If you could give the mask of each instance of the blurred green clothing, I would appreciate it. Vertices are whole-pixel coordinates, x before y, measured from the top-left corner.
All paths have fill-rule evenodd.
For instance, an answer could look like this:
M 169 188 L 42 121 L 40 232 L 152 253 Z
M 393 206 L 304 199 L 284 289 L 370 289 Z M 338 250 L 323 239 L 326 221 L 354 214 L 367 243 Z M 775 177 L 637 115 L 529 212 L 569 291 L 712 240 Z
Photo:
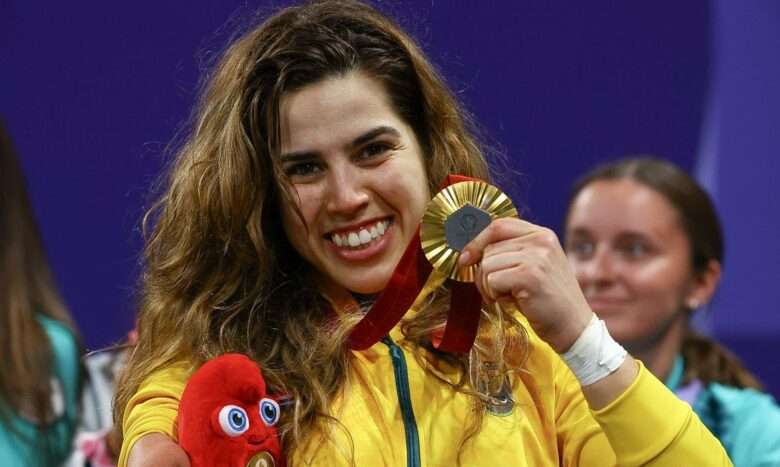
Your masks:
M 77 421 L 79 369 L 79 350 L 75 337 L 67 328 L 55 320 L 39 315 L 38 319 L 48 336 L 54 358 L 52 381 L 53 392 L 52 397 L 54 413 L 56 418 L 46 431 L 43 438 L 39 440 L 39 433 L 33 421 L 19 414 L 12 413 L 8 421 L 13 429 L 6 424 L 6 420 L 0 421 L 0 457 L 3 466 L 54 466 L 59 465 L 66 460 L 72 448 L 72 441 Z M 52 456 L 47 460 L 46 451 Z
M 728 386 L 717 383 L 709 383 L 698 391 L 691 405 L 696 413 L 708 429 L 720 440 L 736 467 L 780 467 L 780 408 L 771 395 L 750 388 L 744 389 Z M 669 388 L 677 393 L 683 392 L 696 382 L 681 387 L 685 368 L 684 358 L 678 354 L 666 383 Z

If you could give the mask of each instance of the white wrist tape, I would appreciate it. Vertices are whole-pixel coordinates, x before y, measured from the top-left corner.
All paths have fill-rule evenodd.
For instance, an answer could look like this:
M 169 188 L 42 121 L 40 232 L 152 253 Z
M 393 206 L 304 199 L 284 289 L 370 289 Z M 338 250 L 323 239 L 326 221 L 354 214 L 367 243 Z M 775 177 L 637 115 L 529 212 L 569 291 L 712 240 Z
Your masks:
M 590 322 L 569 350 L 565 352 L 561 356 L 583 386 L 588 386 L 604 378 L 619 368 L 625 360 L 627 354 L 626 350 L 609 335 L 605 323 L 594 315 Z

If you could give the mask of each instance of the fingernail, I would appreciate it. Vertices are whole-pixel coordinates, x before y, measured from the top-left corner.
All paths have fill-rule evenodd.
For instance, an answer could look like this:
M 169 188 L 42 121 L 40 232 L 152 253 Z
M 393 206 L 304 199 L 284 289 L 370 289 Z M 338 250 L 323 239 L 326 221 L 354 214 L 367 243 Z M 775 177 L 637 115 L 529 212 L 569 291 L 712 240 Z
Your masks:
M 468 251 L 464 251 L 460 253 L 459 261 L 458 261 L 460 265 L 464 265 L 468 263 L 471 257 L 471 255 Z

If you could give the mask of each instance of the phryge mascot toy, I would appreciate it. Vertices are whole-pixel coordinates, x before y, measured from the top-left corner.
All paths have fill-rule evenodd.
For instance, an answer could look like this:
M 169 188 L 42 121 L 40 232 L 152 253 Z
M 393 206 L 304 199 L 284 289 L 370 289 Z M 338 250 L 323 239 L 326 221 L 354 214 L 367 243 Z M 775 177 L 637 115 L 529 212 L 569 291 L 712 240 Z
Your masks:
M 180 404 L 177 425 L 179 443 L 189 456 L 192 467 L 283 467 L 285 464 L 275 426 L 280 416 L 280 405 L 267 395 L 265 382 L 258 365 L 243 354 L 226 354 L 207 362 L 192 375 L 185 388 Z

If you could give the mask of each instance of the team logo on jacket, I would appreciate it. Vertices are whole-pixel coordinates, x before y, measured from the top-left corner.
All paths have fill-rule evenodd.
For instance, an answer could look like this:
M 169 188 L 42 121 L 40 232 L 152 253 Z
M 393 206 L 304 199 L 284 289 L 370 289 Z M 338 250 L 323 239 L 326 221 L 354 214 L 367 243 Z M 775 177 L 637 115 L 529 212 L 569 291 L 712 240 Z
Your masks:
M 488 413 L 499 416 L 509 415 L 513 411 L 515 403 L 513 399 L 510 385 L 508 380 L 505 380 L 503 385 L 501 386 L 501 390 L 495 395 L 490 398 L 486 406 Z

